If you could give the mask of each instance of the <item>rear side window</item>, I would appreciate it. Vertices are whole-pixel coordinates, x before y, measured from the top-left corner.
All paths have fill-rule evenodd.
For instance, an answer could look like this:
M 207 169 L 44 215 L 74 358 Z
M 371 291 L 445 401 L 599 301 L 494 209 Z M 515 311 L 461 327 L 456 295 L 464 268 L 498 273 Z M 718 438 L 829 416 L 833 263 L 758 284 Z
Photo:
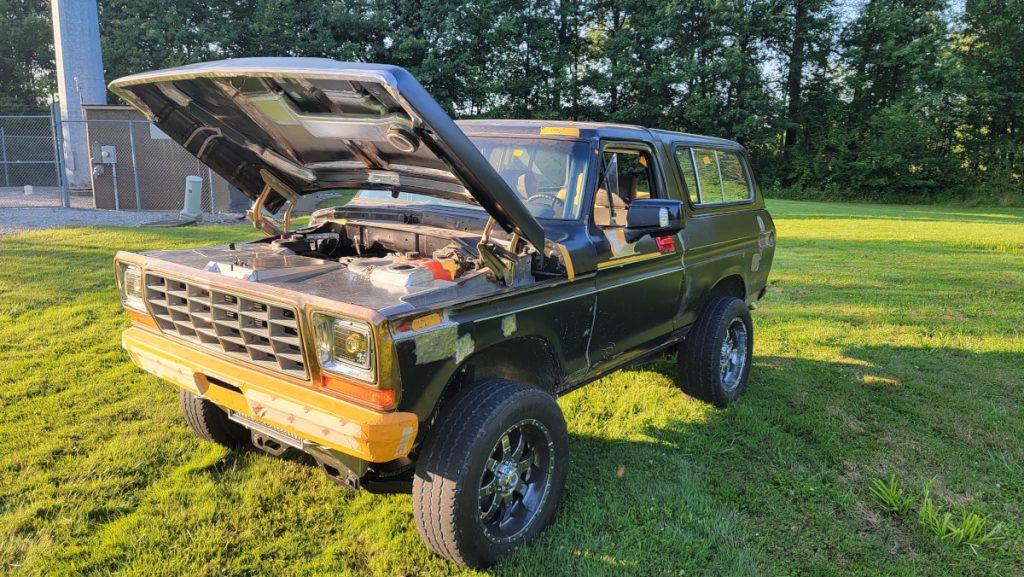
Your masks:
M 700 200 L 699 204 L 706 204 L 724 202 L 724 198 L 721 194 L 721 181 L 718 169 L 717 158 L 717 151 L 710 149 L 694 148 L 693 152 L 696 163 L 697 178 L 699 187 Z
M 696 205 L 726 204 L 748 202 L 751 198 L 751 188 L 749 178 L 737 152 L 706 148 L 677 148 L 676 156 L 692 201 Z
M 743 202 L 749 200 L 751 189 L 738 154 L 724 151 L 716 151 L 718 159 L 724 202 Z
M 694 168 L 693 161 L 690 148 L 677 148 L 676 151 L 677 162 L 683 175 L 688 194 L 691 201 L 695 205 L 700 203 Z

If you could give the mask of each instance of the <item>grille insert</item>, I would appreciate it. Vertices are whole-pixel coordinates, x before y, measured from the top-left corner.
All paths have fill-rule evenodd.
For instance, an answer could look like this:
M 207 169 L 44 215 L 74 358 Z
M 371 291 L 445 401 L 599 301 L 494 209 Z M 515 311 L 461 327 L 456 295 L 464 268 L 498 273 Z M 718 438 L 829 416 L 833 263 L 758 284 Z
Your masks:
M 272 304 L 229 292 L 205 287 L 152 273 L 146 273 L 146 300 L 159 328 L 163 331 L 260 366 L 304 379 L 308 379 L 298 327 L 297 315 L 294 308 Z

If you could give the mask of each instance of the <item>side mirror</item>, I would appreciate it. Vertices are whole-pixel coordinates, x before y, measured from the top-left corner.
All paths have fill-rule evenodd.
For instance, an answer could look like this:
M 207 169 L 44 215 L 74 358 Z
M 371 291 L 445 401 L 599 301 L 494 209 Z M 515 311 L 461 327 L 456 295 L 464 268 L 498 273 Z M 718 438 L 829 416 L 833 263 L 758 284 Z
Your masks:
M 625 241 L 634 242 L 647 235 L 655 237 L 675 234 L 683 229 L 683 202 L 678 200 L 650 199 L 636 199 L 630 205 L 627 212 L 627 226 L 625 230 Z

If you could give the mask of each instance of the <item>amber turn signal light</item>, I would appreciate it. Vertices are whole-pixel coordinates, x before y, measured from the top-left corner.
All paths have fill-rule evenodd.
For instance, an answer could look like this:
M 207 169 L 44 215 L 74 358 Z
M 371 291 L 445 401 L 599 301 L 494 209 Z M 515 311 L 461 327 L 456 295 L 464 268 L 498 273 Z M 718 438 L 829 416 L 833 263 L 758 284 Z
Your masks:
M 155 329 L 158 328 L 155 322 L 149 314 L 132 309 L 126 307 L 130 319 L 133 324 L 140 325 Z
M 322 387 L 367 404 L 383 408 L 392 408 L 395 402 L 395 390 L 384 390 L 361 385 L 344 380 L 325 374 L 321 375 Z

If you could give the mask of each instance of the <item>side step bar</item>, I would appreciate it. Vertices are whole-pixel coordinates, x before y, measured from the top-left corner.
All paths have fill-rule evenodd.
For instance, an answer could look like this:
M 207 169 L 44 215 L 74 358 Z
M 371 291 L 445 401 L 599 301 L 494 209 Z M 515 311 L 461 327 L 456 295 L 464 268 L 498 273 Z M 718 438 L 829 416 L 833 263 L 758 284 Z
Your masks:
M 289 447 L 304 451 L 304 443 L 300 438 L 270 425 L 266 424 L 234 411 L 228 411 L 229 419 L 243 425 L 251 431 L 253 444 L 258 448 L 276 456 L 281 455 Z

